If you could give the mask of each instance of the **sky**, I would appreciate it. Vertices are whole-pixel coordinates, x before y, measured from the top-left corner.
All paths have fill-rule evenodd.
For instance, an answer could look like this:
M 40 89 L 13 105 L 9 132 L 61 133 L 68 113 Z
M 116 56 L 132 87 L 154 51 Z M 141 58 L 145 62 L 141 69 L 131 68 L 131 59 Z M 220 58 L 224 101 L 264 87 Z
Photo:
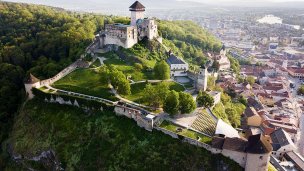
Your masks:
M 252 7 L 271 7 L 275 8 L 279 7 L 298 8 L 304 8 L 304 0 L 138 0 L 151 9 L 162 9 L 179 8 L 183 8 L 187 6 L 197 7 L 198 6 L 204 6 L 209 5 L 217 7 L 224 6 L 229 6 Z M 5 0 L 3 1 L 21 2 L 28 3 L 41 4 L 59 7 L 74 10 L 86 11 L 95 12 L 102 9 L 102 11 L 107 10 L 119 10 L 123 9 L 128 6 L 136 0 Z M 193 1 L 190 3 L 184 1 L 186 1 Z M 194 2 L 199 2 L 202 4 L 194 3 Z M 179 2 L 172 2 L 174 1 L 181 1 Z

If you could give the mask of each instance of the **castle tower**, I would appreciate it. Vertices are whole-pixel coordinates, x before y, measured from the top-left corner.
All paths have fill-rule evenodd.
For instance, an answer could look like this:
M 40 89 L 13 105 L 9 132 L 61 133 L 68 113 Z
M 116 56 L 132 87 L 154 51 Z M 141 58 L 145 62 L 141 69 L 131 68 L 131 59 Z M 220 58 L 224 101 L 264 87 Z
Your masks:
M 144 19 L 144 17 L 145 7 L 138 1 L 136 1 L 136 2 L 132 4 L 129 8 L 129 9 L 131 12 L 131 26 L 135 26 L 137 25 L 137 21 L 140 19 Z
M 222 56 L 226 56 L 226 48 L 224 44 L 223 45 L 221 49 L 220 54 Z
M 205 68 L 200 68 L 200 72 L 199 72 L 196 84 L 197 84 L 196 87 L 199 92 L 199 90 L 204 91 L 206 91 L 207 87 L 208 74 L 207 67 L 203 67 Z

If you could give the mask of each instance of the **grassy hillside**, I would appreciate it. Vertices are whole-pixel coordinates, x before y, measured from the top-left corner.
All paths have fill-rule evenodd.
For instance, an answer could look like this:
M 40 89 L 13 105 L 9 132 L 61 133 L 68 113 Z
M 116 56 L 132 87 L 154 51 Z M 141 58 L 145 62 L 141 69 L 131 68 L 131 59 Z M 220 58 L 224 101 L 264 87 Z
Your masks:
M 111 100 L 117 100 L 117 98 L 110 92 L 111 90 L 108 85 L 108 84 L 102 82 L 101 79 L 102 75 L 97 71 L 90 69 L 78 69 L 55 83 L 54 83 L 53 87 L 64 90 L 66 90 L 83 94 L 99 97 Z
M 32 100 L 27 103 L 24 109 L 16 119 L 16 122 L 8 142 L 11 146 L 15 154 L 21 154 L 25 157 L 30 157 L 41 153 L 42 151 L 51 149 L 55 151 L 59 161 L 66 170 L 222 170 L 224 166 L 234 171 L 242 169 L 237 164 L 219 155 L 212 155 L 204 149 L 196 147 L 172 138 L 158 131 L 148 132 L 140 128 L 131 120 L 124 117 L 119 117 L 111 112 L 97 112 L 92 115 L 88 115 L 78 108 L 56 104 L 49 104 L 36 100 Z M 18 166 L 23 167 L 32 167 L 38 170 L 50 169 L 38 162 L 30 162 L 25 160 Z

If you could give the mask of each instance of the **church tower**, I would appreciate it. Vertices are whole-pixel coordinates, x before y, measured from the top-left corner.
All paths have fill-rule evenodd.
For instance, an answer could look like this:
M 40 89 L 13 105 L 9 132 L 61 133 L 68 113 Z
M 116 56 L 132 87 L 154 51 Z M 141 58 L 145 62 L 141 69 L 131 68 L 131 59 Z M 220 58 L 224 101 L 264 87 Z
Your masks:
M 202 67 L 201 66 L 200 71 L 198 75 L 196 86 L 197 90 L 200 91 L 200 90 L 202 91 L 206 91 L 207 87 L 208 74 L 207 67 Z
M 131 12 L 131 26 L 135 26 L 137 25 L 137 21 L 140 19 L 144 19 L 144 17 L 145 7 L 138 1 L 136 1 L 136 2 L 132 4 L 129 8 L 129 9 Z

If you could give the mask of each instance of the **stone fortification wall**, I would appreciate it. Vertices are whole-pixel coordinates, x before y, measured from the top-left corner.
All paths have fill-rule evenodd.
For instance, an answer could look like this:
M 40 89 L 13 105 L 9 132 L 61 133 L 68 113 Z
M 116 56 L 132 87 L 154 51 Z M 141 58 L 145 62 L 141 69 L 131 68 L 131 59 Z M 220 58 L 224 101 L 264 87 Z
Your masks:
M 233 160 L 239 164 L 240 166 L 245 167 L 247 157 L 246 153 L 242 152 L 227 150 L 228 149 L 223 149 L 221 153 L 222 154 L 227 157 Z

